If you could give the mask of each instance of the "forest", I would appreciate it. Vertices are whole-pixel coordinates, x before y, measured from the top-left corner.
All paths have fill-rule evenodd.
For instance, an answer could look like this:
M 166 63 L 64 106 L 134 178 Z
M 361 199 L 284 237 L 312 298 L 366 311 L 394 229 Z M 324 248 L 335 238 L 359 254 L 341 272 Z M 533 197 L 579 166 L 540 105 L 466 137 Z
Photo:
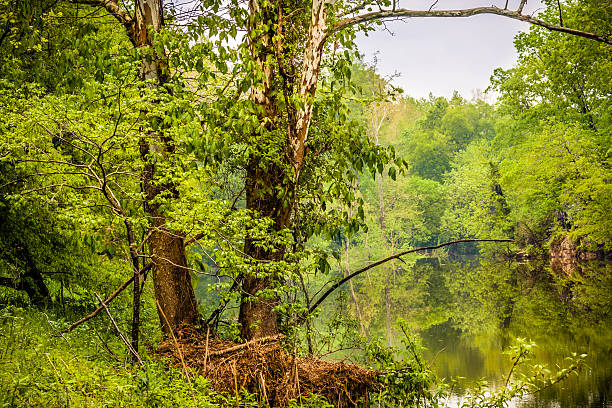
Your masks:
M 436 1 L 420 10 L 393 0 L 0 0 L 0 407 L 607 407 L 612 405 L 612 19 L 612 3 L 606 0 L 544 0 L 536 14 L 524 12 L 527 0 L 500 0 L 456 10 Z M 394 20 L 467 18 L 478 15 L 522 21 L 527 27 L 513 39 L 518 59 L 511 68 L 494 70 L 487 91 L 490 95 L 413 98 L 359 51 L 356 40 Z

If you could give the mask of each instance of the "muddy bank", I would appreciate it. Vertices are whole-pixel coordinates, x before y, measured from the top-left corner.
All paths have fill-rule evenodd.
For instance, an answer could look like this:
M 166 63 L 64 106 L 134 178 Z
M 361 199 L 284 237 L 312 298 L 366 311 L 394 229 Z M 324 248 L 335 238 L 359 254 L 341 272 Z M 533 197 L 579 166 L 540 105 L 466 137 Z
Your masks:
M 610 254 L 602 250 L 598 251 L 588 251 L 581 248 L 581 243 L 574 241 L 567 236 L 562 239 L 554 242 L 550 245 L 549 254 L 552 269 L 558 273 L 562 273 L 566 275 L 570 275 L 580 269 L 579 263 L 583 261 L 605 260 Z

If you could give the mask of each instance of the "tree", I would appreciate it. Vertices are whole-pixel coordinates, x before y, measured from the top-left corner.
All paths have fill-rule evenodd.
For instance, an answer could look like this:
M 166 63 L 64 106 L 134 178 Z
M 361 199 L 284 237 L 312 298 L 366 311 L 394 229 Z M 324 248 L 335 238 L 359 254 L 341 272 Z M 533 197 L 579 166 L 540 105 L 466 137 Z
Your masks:
M 159 303 L 160 320 L 163 331 L 168 332 L 184 324 L 194 324 L 198 322 L 198 316 L 194 291 L 190 280 L 185 252 L 184 238 L 180 232 L 170 231 L 166 224 L 166 217 L 161 209 L 159 198 L 165 195 L 173 198 L 177 197 L 176 186 L 172 181 L 166 182 L 160 180 L 158 172 L 160 165 L 157 153 L 161 151 L 161 160 L 174 153 L 176 148 L 173 139 L 158 125 L 152 125 L 142 134 L 139 144 L 141 157 L 144 163 L 142 174 L 145 197 L 145 206 L 150 222 L 150 235 L 148 241 L 153 265 L 152 269 L 156 298 Z M 73 2 L 103 8 L 117 20 L 125 29 L 125 33 L 133 45 L 142 55 L 139 73 L 139 79 L 151 89 L 159 90 L 162 95 L 166 92 L 162 87 L 167 83 L 169 74 L 167 60 L 162 47 L 154 47 L 153 38 L 162 28 L 164 24 L 163 2 L 159 0 L 135 0 L 132 7 L 133 15 L 114 1 L 82 0 L 73 0 Z M 134 302 L 139 303 L 139 289 L 140 281 L 139 268 L 134 269 Z M 153 114 L 149 119 L 153 121 L 163 119 Z
M 325 53 L 333 51 L 328 44 L 331 38 L 349 51 L 354 26 L 369 27 L 369 23 L 391 18 L 428 17 L 463 17 L 486 13 L 496 14 L 540 25 L 549 29 L 583 36 L 605 42 L 611 42 L 602 35 L 585 33 L 543 21 L 522 14 L 524 0 L 516 11 L 494 7 L 484 7 L 464 10 L 442 11 L 435 10 L 415 11 L 398 8 L 389 2 L 382 5 L 390 8 L 377 11 L 369 11 L 370 4 L 328 3 L 322 0 L 313 0 L 304 8 L 297 8 L 291 3 L 265 3 L 257 1 L 249 1 L 249 13 L 246 38 L 250 57 L 249 66 L 257 69 L 250 99 L 257 105 L 258 120 L 261 124 L 256 138 L 252 141 L 246 178 L 247 208 L 262 216 L 271 218 L 276 232 L 290 227 L 299 194 L 301 180 L 309 159 L 308 138 L 316 102 L 316 93 Z M 246 276 L 242 282 L 243 296 L 240 317 L 243 336 L 248 339 L 273 334 L 277 329 L 274 297 L 261 296 L 277 277 Z M 257 259 L 274 261 L 283 258 L 284 249 L 264 251 L 247 241 L 244 252 Z M 269 161 L 269 150 L 276 152 L 275 160 Z M 265 152 L 260 147 L 266 139 Z
M 372 12 L 370 3 L 311 1 L 306 3 L 249 1 L 247 9 L 238 0 L 228 4 L 208 0 L 190 35 L 194 42 L 203 36 L 216 37 L 217 54 L 191 43 L 178 30 L 169 35 L 163 31 L 166 14 L 161 0 L 136 0 L 127 7 L 112 0 L 71 0 L 70 4 L 83 4 L 104 10 L 120 23 L 125 34 L 140 56 L 139 72 L 140 90 L 150 96 L 149 105 L 140 107 L 146 121 L 140 123 L 139 142 L 144 201 L 150 229 L 146 239 L 151 254 L 154 284 L 162 328 L 166 332 L 183 324 L 194 324 L 198 317 L 186 260 L 184 232 L 172 228 L 165 204 L 179 198 L 180 186 L 169 169 L 177 160 L 177 136 L 167 125 L 178 118 L 164 112 L 187 87 L 180 77 L 174 83 L 172 75 L 182 70 L 184 59 L 169 54 L 175 39 L 185 48 L 207 52 L 210 60 L 202 62 L 201 54 L 195 63 L 185 67 L 204 73 L 209 61 L 223 74 L 231 74 L 231 78 L 217 96 L 219 100 L 190 117 L 204 122 L 202 133 L 228 135 L 245 148 L 245 185 L 246 207 L 254 216 L 270 219 L 270 235 L 293 233 L 294 242 L 249 236 L 244 239 L 244 254 L 257 265 L 239 277 L 242 296 L 240 315 L 243 338 L 250 339 L 276 333 L 278 329 L 276 309 L 278 302 L 276 287 L 285 280 L 279 270 L 290 244 L 302 245 L 309 233 L 299 220 L 300 210 L 310 205 L 350 198 L 355 173 L 367 168 L 373 173 L 382 172 L 386 164 L 396 161 L 393 152 L 359 141 L 358 132 L 345 128 L 340 86 L 350 74 L 348 67 L 355 29 L 371 29 L 371 24 L 386 19 L 420 17 L 465 17 L 483 13 L 495 14 L 535 24 L 550 30 L 580 36 L 604 43 L 612 43 L 605 35 L 577 30 L 522 14 L 523 0 L 516 11 L 492 6 L 461 10 L 406 10 L 387 0 Z M 228 38 L 236 36 L 238 28 L 247 31 L 244 40 L 235 53 L 222 43 Z M 139 304 L 140 267 L 133 267 L 134 304 Z M 318 183 L 321 176 L 336 175 L 330 194 Z M 325 169 L 316 168 L 325 154 L 335 165 Z M 306 199 L 308 187 L 317 188 L 315 198 Z M 108 184 L 102 183 L 100 192 L 107 193 Z M 132 253 L 135 263 L 142 257 L 137 253 Z M 229 68 L 228 60 L 240 61 Z M 220 15 L 230 5 L 228 15 Z
M 171 135 L 178 123 L 160 126 L 160 113 L 163 108 L 166 120 L 182 108 L 175 99 L 170 107 L 166 104 L 168 89 L 156 85 L 166 79 L 149 46 L 153 34 L 141 32 L 151 26 L 144 19 L 161 19 L 155 12 L 155 4 L 138 4 L 149 11 L 146 16 L 137 12 L 133 20 L 122 8 L 115 10 L 111 1 L 105 4 L 123 22 L 128 35 L 117 30 L 98 9 L 92 10 L 88 4 L 103 6 L 105 2 L 88 2 L 86 7 L 68 2 L 33 3 L 33 10 L 16 1 L 7 22 L 7 29 L 11 34 L 2 45 L 24 54 L 22 58 L 2 59 L 3 78 L 15 78 L 15 82 L 2 84 L 3 92 L 16 97 L 11 104 L 3 102 L 2 157 L 4 165 L 15 168 L 14 177 L 1 187 L 14 187 L 8 205 L 18 208 L 20 196 L 35 196 L 42 202 L 41 208 L 62 207 L 65 222 L 87 238 L 95 252 L 102 251 L 112 258 L 118 248 L 127 251 L 128 269 L 133 276 L 119 288 L 133 284 L 132 346 L 137 351 L 139 339 L 141 274 L 152 267 L 162 328 L 166 331 L 187 323 L 196 324 L 198 318 L 182 235 L 170 233 L 166 227 L 165 212 L 160 210 L 169 191 L 174 198 L 174 180 L 167 181 L 175 163 L 159 160 L 159 152 L 176 148 Z M 37 259 L 27 255 L 26 272 L 31 274 L 40 269 Z M 36 21 L 34 32 L 19 28 L 25 18 Z M 149 263 L 145 252 L 147 247 L 151 249 L 153 262 Z M 139 54 L 127 44 L 140 44 Z M 20 251 L 25 255 L 33 253 L 31 247 Z M 144 198 L 140 190 L 141 180 L 145 187 Z M 64 245 L 63 250 L 75 249 L 74 245 Z M 33 75 L 18 75 L 32 69 Z M 146 215 L 141 213 L 144 199 Z M 67 76 L 60 75 L 65 68 Z
M 517 36 L 516 46 L 520 57 L 517 66 L 508 70 L 497 70 L 492 79 L 492 86 L 501 92 L 500 112 L 508 116 L 498 124 L 499 131 L 492 146 L 500 160 L 499 167 L 502 178 L 510 194 L 508 198 L 518 229 L 518 238 L 527 243 L 540 245 L 563 239 L 567 236 L 591 249 L 608 249 L 608 220 L 603 214 L 609 212 L 609 184 L 605 180 L 610 173 L 610 82 L 610 48 L 580 38 L 562 36 L 555 33 L 532 29 Z M 550 3 L 544 14 L 548 19 L 561 18 L 565 25 L 581 25 L 587 29 L 596 26 L 602 30 L 609 30 L 611 26 L 609 17 L 610 5 L 597 2 Z

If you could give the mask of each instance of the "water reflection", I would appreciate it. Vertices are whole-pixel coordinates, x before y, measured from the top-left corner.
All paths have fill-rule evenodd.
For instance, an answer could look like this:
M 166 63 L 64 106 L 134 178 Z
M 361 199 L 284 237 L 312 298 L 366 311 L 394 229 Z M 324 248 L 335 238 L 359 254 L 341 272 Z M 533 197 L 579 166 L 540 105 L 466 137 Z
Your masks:
M 530 339 L 538 344 L 532 363 L 545 364 L 554 371 L 557 366 L 563 366 L 564 358 L 574 352 L 588 354 L 587 360 L 588 368 L 556 385 L 522 401 L 515 401 L 510 405 L 523 408 L 560 407 L 612 407 L 612 264 L 598 261 L 574 263 L 572 270 L 564 266 L 560 271 L 543 262 L 518 263 L 513 261 L 496 262 L 484 259 L 463 263 L 426 260 L 416 264 L 415 269 L 427 267 L 430 272 L 429 299 L 439 299 L 438 304 L 429 307 L 444 308 L 449 319 L 441 324 L 430 324 L 426 321 L 414 322 L 415 327 L 420 327 L 426 354 L 440 378 L 465 377 L 455 389 L 455 405 L 459 404 L 468 384 L 483 377 L 496 389 L 510 368 L 509 357 L 502 354 L 517 337 Z M 446 298 L 435 296 L 437 292 L 446 294 Z M 413 310 L 410 315 L 419 316 Z

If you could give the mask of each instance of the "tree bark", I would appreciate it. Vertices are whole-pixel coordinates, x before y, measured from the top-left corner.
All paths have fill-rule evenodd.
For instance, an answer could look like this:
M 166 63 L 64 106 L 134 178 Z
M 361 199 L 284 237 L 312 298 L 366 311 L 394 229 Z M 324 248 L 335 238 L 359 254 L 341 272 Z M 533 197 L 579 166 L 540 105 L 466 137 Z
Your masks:
M 183 325 L 196 324 L 198 320 L 197 305 L 187 266 L 183 235 L 177 232 L 166 229 L 166 218 L 160 210 L 159 204 L 154 202 L 161 192 L 170 191 L 170 197 L 176 199 L 178 194 L 172 182 L 161 186 L 156 181 L 156 167 L 150 152 L 163 152 L 162 157 L 166 158 L 174 154 L 173 141 L 161 132 L 156 134 L 143 135 L 140 141 L 140 153 L 145 164 L 141 175 L 145 196 L 145 208 L 153 231 L 149 239 L 155 295 L 162 309 L 158 312 L 162 330 L 166 333 Z M 164 55 L 159 55 L 152 49 L 151 30 L 158 31 L 163 25 L 163 0 L 134 0 L 133 16 L 115 0 L 70 0 L 73 2 L 103 8 L 121 23 L 134 47 L 143 50 L 139 79 L 146 82 L 149 88 L 155 89 L 166 82 L 166 59 Z M 134 302 L 140 301 L 138 268 L 134 268 Z M 139 325 L 139 316 L 133 316 L 133 325 Z M 165 321 L 162 312 L 168 317 L 169 326 Z M 138 308 L 134 308 L 134 313 L 139 313 Z
M 385 278 L 384 296 L 385 302 L 385 311 L 386 333 L 387 343 L 388 347 L 392 347 L 392 332 L 391 309 L 390 286 L 390 275 L 387 270 Z
M 266 250 L 258 246 L 254 240 L 247 237 L 244 252 L 255 261 L 265 261 L 255 267 L 256 272 L 242 278 L 242 293 L 239 317 L 239 321 L 241 325 L 241 335 L 244 340 L 249 340 L 279 334 L 278 315 L 273 309 L 278 303 L 278 298 L 274 296 L 267 296 L 261 292 L 280 284 L 279 277 L 264 270 L 269 261 L 279 261 L 283 259 L 285 251 L 283 247 L 272 250 Z M 283 197 L 278 197 L 276 190 L 269 187 L 282 185 L 283 170 L 276 166 L 269 166 L 263 169 L 259 164 L 259 157 L 252 156 L 248 165 L 246 184 L 246 207 L 258 216 L 270 218 L 273 222 L 271 234 L 276 233 L 289 226 L 292 207 Z
M 242 277 L 242 291 L 239 318 L 242 339 L 248 340 L 279 334 L 278 315 L 273 309 L 278 305 L 278 297 L 263 293 L 281 283 L 281 278 L 265 270 L 266 263 L 283 260 L 285 248 L 276 248 L 272 250 L 263 250 L 252 238 L 246 237 L 244 250 L 245 254 L 256 262 L 263 261 L 259 266 L 255 265 L 255 272 Z M 269 218 L 273 224 L 270 234 L 274 234 L 289 226 L 293 205 L 294 184 L 288 180 L 282 157 L 280 164 L 264 158 L 268 152 L 256 146 L 250 154 L 247 165 L 245 185 L 246 197 L 246 207 L 254 216 Z M 268 57 L 283 48 L 281 43 L 274 44 L 272 39 L 276 33 L 272 31 L 281 27 L 278 23 L 279 15 L 271 5 L 264 5 L 258 0 L 249 0 L 249 8 L 251 19 L 249 33 L 263 21 L 270 27 L 268 31 L 255 38 L 249 34 L 252 57 L 262 73 L 262 83 L 251 89 L 251 100 L 262 108 L 260 120 L 261 126 L 260 131 L 273 137 L 279 126 L 280 111 L 275 91 L 279 85 L 278 76 L 279 67 L 275 67 Z M 283 158 L 291 157 L 289 146 L 285 145 Z M 288 131 L 291 139 L 293 126 L 289 120 Z M 279 196 L 278 191 L 280 186 L 285 192 Z

